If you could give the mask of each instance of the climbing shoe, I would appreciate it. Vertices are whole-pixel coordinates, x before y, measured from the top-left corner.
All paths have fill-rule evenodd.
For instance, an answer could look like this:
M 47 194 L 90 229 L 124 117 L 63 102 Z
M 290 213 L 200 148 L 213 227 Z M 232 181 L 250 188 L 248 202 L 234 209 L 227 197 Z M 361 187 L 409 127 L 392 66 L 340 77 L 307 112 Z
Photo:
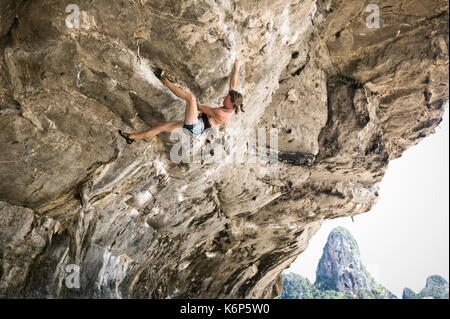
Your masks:
M 165 72 L 165 71 L 160 68 L 157 68 L 154 72 L 155 76 L 160 80 L 161 80 L 161 81 L 166 79 L 167 77 L 167 76 Z
M 120 130 L 119 129 L 119 134 L 123 137 L 124 137 L 126 141 L 128 144 L 132 144 L 132 143 L 137 141 L 129 137 L 132 134 L 128 133 L 125 133 Z

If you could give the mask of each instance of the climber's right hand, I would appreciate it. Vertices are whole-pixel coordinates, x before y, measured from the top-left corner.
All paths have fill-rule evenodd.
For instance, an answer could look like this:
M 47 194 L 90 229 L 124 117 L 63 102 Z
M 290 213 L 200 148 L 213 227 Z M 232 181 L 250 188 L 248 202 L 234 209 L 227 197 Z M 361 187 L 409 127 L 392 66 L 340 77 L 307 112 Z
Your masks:
M 167 77 L 166 73 L 165 72 L 165 71 L 160 68 L 157 68 L 154 72 L 155 76 L 160 80 L 162 81 L 166 79 Z

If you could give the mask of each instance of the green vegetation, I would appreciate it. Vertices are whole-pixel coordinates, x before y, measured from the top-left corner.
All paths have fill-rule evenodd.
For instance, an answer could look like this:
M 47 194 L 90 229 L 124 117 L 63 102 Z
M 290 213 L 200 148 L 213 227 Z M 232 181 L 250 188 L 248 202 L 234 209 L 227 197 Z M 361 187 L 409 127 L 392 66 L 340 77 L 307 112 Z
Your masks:
M 352 254 L 358 254 L 359 256 L 359 249 L 358 245 L 356 241 L 349 231 L 346 228 L 339 226 L 337 227 L 336 227 L 331 231 L 330 236 L 333 234 L 337 235 L 343 238 L 345 242 L 347 242 L 350 246 Z
M 370 281 L 371 292 L 366 292 L 366 293 L 368 297 L 366 298 L 375 299 L 385 299 L 398 298 L 376 281 L 370 273 L 365 270 L 366 276 Z
M 359 249 L 356 241 L 347 229 L 340 227 L 335 227 L 329 235 L 328 240 L 316 271 L 316 279 L 315 283 L 311 283 L 308 279 L 300 275 L 294 273 L 282 274 L 283 280 L 283 285 L 281 294 L 276 299 L 397 299 L 397 297 L 375 280 L 367 270 L 362 263 L 359 256 Z M 420 299 L 424 298 L 445 299 L 449 299 L 449 289 L 448 282 L 440 276 L 436 275 L 427 278 L 426 285 L 419 294 L 414 293 L 411 289 L 405 287 L 402 298 L 406 299 Z M 328 253 L 331 249 L 334 253 Z
M 426 286 L 421 292 L 417 294 L 417 298 L 421 299 L 427 297 L 431 297 L 434 299 L 449 299 L 449 293 L 448 284 L 446 280 L 442 277 L 438 275 L 434 275 L 427 278 Z
M 348 293 L 343 293 L 333 289 L 322 288 L 328 285 L 319 279 L 314 285 L 306 278 L 300 275 L 293 273 L 283 274 L 283 286 L 281 295 L 276 298 L 279 299 L 376 299 L 397 298 L 383 287 L 375 282 L 375 284 L 370 291 L 359 291 L 357 295 L 355 295 Z
M 317 275 L 316 280 L 314 284 L 315 287 L 320 290 L 337 290 L 337 289 L 334 283 L 331 278 L 325 276 Z
M 335 290 L 324 290 L 320 289 L 313 284 L 306 278 L 297 274 L 291 273 L 283 274 L 283 287 L 281 295 L 276 298 L 279 299 L 354 299 L 357 297 L 350 294 L 346 294 Z

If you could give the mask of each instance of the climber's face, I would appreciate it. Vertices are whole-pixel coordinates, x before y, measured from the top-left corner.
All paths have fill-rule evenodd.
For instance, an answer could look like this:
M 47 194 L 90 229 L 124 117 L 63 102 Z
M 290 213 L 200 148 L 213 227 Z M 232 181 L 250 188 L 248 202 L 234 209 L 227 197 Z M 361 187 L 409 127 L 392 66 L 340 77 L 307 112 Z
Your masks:
M 225 108 L 232 109 L 234 105 L 233 104 L 231 101 L 231 96 L 228 94 L 229 95 L 225 96 L 223 101 L 223 105 Z

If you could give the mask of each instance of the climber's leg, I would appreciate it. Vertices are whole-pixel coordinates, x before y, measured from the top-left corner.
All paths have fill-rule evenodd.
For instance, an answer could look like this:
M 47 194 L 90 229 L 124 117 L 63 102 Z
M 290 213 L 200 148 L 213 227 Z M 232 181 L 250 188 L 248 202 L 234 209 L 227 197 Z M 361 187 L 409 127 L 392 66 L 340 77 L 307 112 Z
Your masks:
M 189 94 L 187 99 L 186 100 L 185 118 L 185 122 L 190 122 L 195 121 L 198 117 L 199 113 L 198 111 L 197 102 L 195 96 Z
M 165 80 L 161 80 L 175 95 L 184 100 L 186 100 L 188 99 L 190 94 L 186 92 L 177 86 L 171 83 L 168 79 L 163 79 Z
M 138 140 L 146 138 L 150 138 L 157 135 L 162 132 L 170 132 L 177 128 L 182 128 L 184 123 L 182 122 L 184 121 L 171 121 L 167 122 L 164 122 L 159 124 L 153 128 L 147 130 L 136 134 L 131 134 L 129 137 L 135 140 Z
M 186 92 L 180 88 L 173 84 L 166 78 L 161 80 L 175 95 L 182 99 L 186 101 L 185 122 L 191 122 L 197 119 L 198 117 L 198 113 L 197 102 L 195 96 L 191 94 Z

